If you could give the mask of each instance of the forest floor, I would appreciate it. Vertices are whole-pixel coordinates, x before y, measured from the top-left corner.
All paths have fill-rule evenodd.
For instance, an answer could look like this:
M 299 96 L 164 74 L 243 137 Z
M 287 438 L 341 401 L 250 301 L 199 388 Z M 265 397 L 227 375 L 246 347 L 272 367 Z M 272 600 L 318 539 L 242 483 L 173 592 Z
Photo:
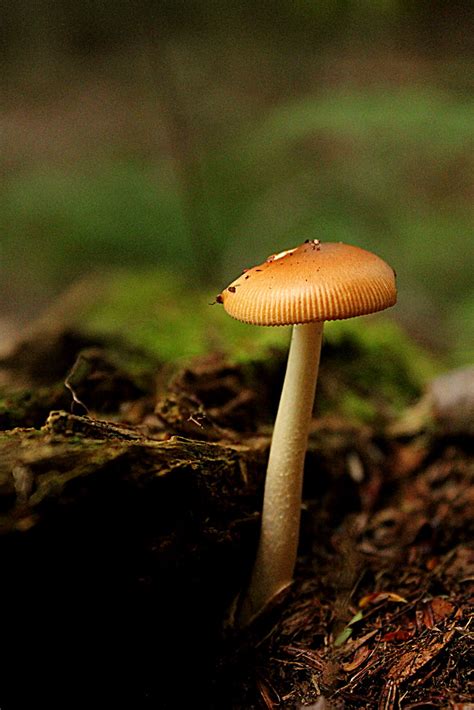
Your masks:
M 140 355 L 62 328 L 25 339 L 1 364 L 0 430 L 0 543 L 3 559 L 2 666 L 4 673 L 0 695 L 1 710 L 29 707 L 34 700 L 50 707 L 96 707 L 171 708 L 195 706 L 220 709 L 285 708 L 404 708 L 472 708 L 472 593 L 474 580 L 473 515 L 473 440 L 464 387 L 453 380 L 435 408 L 427 396 L 395 417 L 362 422 L 328 411 L 313 419 L 306 463 L 300 550 L 294 584 L 275 606 L 246 630 L 234 629 L 229 610 L 246 582 L 255 548 L 274 403 L 284 367 L 284 353 L 276 352 L 264 364 L 238 365 L 217 354 L 191 360 L 181 367 L 158 366 Z M 338 385 L 329 365 L 321 374 L 321 397 Z

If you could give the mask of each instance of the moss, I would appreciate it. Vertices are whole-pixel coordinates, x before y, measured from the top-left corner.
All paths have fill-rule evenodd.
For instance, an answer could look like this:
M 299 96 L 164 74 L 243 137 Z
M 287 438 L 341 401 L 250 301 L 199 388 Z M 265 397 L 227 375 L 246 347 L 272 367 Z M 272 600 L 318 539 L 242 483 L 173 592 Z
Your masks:
M 267 358 L 269 349 L 276 347 L 287 348 L 291 329 L 256 327 L 241 323 L 228 316 L 222 307 L 216 304 L 214 295 L 197 291 L 175 276 L 162 271 L 150 270 L 139 273 L 120 271 L 107 276 L 99 298 L 83 312 L 72 314 L 74 323 L 87 334 L 109 338 L 124 338 L 127 344 L 163 361 L 177 361 L 215 351 L 224 351 L 235 361 L 243 363 Z M 436 367 L 430 357 L 406 337 L 398 326 L 387 317 L 367 317 L 325 324 L 325 351 L 333 357 L 334 353 L 350 367 L 353 361 L 363 357 L 362 368 L 356 361 L 350 369 L 357 383 L 367 387 L 373 385 L 374 375 L 390 389 L 390 382 L 395 386 L 391 394 L 395 395 L 399 386 L 413 394 L 419 391 L 420 386 L 436 373 Z
M 380 417 L 387 419 L 400 411 L 419 397 L 428 381 L 439 372 L 439 366 L 431 356 L 411 341 L 398 325 L 384 316 L 365 317 L 363 318 L 326 324 L 321 371 L 322 388 L 320 407 L 323 412 L 335 410 L 360 421 L 373 422 Z
M 42 424 L 50 410 L 64 406 L 68 398 L 64 387 L 61 383 L 52 387 L 25 388 L 17 390 L 10 390 L 5 387 L 0 389 L 0 429 L 12 429 L 16 427 L 34 427 Z
M 240 323 L 227 315 L 221 306 L 212 304 L 214 297 L 188 287 L 170 274 L 152 270 L 141 274 L 121 272 L 111 275 L 102 299 L 93 305 L 85 315 L 84 328 L 102 336 L 123 335 L 129 344 L 165 361 L 175 362 L 214 351 L 223 351 L 235 362 L 247 366 L 245 375 L 252 379 L 263 363 L 281 368 L 282 356 L 275 354 L 275 348 L 286 353 L 291 329 L 255 327 Z M 326 324 L 321 374 L 329 380 L 321 395 L 320 410 L 337 410 L 345 415 L 371 421 L 380 414 L 389 415 L 398 411 L 418 397 L 427 381 L 437 373 L 436 363 L 421 348 L 412 343 L 399 327 L 385 315 L 371 316 Z
M 215 304 L 215 294 L 198 291 L 170 273 L 154 269 L 140 272 L 117 271 L 106 275 L 97 286 L 98 298 L 79 310 L 74 303 L 66 318 L 70 325 L 79 329 L 87 335 L 104 339 L 123 339 L 128 347 L 136 348 L 153 357 L 163 361 L 176 361 L 218 350 L 231 353 L 236 360 L 245 361 L 262 353 L 268 346 L 284 344 L 289 339 L 288 329 L 272 328 L 256 328 L 238 322 L 228 316 L 220 305 Z M 94 284 L 88 283 L 88 290 L 94 290 Z
M 357 354 L 369 359 L 374 371 L 379 371 L 385 375 L 387 380 L 394 382 L 402 378 L 406 386 L 412 387 L 416 391 L 440 371 L 440 367 L 434 358 L 419 346 L 415 344 L 395 322 L 385 315 L 376 315 L 352 320 L 327 323 L 325 329 L 325 337 L 327 344 L 342 351 L 353 350 Z M 358 377 L 367 382 L 372 382 L 371 373 L 363 369 Z
M 339 402 L 335 403 L 339 413 L 349 420 L 361 423 L 372 423 L 375 419 L 377 415 L 377 409 L 373 402 L 367 399 L 362 398 L 352 391 L 346 391 L 341 397 Z

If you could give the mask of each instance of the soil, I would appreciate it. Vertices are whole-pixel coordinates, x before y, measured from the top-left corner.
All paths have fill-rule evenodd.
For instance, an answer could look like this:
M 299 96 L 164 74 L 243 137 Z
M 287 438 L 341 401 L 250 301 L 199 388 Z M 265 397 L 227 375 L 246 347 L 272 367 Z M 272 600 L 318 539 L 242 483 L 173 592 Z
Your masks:
M 280 384 L 285 355 L 276 352 L 269 364 L 248 368 L 214 354 L 191 362 L 179 371 L 150 362 L 136 369 L 137 353 L 118 352 L 114 344 L 87 340 L 79 333 L 59 332 L 45 340 L 36 335 L 3 360 L 0 417 L 0 544 L 2 552 L 2 635 L 0 706 L 4 710 L 41 706 L 54 707 L 202 708 L 238 710 L 264 708 L 384 708 L 472 708 L 472 594 L 474 581 L 472 424 L 468 414 L 453 427 L 424 400 L 423 415 L 367 424 L 329 413 L 313 419 L 307 456 L 299 559 L 293 586 L 249 628 L 240 631 L 232 625 L 232 610 L 249 574 L 257 538 L 264 477 L 276 397 Z M 334 375 L 327 365 L 320 387 L 327 390 Z

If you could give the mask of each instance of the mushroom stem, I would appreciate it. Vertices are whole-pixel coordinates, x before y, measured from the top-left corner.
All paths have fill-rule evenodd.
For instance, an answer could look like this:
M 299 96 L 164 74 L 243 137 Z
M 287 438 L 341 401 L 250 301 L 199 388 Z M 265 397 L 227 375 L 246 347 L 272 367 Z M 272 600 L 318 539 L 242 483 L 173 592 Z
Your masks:
M 239 616 L 240 625 L 244 626 L 260 613 L 271 600 L 291 583 L 296 561 L 299 534 L 301 501 L 304 461 L 315 393 L 323 331 L 323 322 L 313 322 L 293 326 L 291 341 L 286 372 L 272 439 L 266 477 L 260 538 L 256 557 L 248 589 L 242 601 Z

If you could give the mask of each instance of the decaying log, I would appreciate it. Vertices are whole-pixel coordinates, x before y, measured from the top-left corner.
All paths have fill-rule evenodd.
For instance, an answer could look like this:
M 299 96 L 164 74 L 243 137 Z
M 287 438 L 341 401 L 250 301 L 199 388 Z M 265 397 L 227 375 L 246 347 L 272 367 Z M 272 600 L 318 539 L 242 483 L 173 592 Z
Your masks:
M 203 663 L 210 663 L 208 650 L 250 561 L 258 523 L 254 512 L 258 480 L 263 474 L 264 452 L 244 446 L 227 446 L 175 437 L 163 442 L 145 438 L 131 428 L 55 411 L 41 430 L 18 429 L 0 434 L 0 477 L 2 585 L 2 668 L 5 673 L 1 696 L 6 708 L 27 707 L 38 697 L 53 707 L 95 706 L 94 702 L 129 700 L 134 706 L 152 684 L 154 697 L 162 697 L 164 708 L 175 690 L 171 677 L 178 665 L 190 679 L 190 685 L 178 692 L 187 696 L 203 675 Z

